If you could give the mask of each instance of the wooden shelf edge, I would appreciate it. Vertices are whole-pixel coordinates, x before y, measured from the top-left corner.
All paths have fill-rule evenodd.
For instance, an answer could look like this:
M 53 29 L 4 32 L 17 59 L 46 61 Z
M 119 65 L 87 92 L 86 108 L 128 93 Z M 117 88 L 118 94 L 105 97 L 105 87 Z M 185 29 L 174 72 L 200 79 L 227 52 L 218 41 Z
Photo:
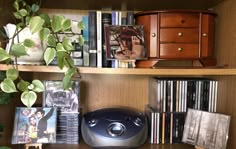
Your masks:
M 224 68 L 201 68 L 197 69 L 187 68 L 188 69 L 182 68 L 171 69 L 165 68 L 158 68 L 154 69 L 150 68 L 104 68 L 84 67 L 78 67 L 79 72 L 82 74 L 100 74 L 129 75 L 144 75 L 149 76 L 147 75 L 153 76 L 157 75 L 172 76 L 187 76 L 202 75 L 211 75 L 215 76 L 220 75 L 236 75 L 236 69 Z M 42 66 L 22 65 L 18 65 L 18 69 L 21 71 L 26 72 L 30 72 L 51 73 L 64 73 L 66 69 L 62 70 L 60 69 L 56 66 Z M 0 64 L 0 70 L 4 71 L 11 67 L 10 65 Z

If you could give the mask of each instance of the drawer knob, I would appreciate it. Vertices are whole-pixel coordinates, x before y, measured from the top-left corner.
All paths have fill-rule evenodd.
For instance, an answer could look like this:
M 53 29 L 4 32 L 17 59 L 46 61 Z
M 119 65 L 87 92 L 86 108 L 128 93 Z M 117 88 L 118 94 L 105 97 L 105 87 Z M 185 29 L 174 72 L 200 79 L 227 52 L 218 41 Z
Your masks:
M 207 37 L 207 33 L 203 33 L 203 35 L 202 33 L 203 37 Z
M 182 48 L 178 48 L 178 51 L 182 51 L 183 49 Z
M 180 32 L 179 31 L 178 36 L 182 36 L 183 34 L 184 33 Z
M 154 33 L 152 33 L 152 37 L 156 37 L 156 34 Z

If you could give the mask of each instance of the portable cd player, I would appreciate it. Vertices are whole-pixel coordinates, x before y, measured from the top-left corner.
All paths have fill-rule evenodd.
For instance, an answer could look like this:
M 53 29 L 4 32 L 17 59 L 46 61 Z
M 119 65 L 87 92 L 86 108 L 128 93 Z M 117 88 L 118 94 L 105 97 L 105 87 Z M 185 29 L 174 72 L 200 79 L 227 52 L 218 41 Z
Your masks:
M 95 148 L 109 148 L 113 147 L 118 148 L 133 148 L 137 147 L 141 145 L 146 141 L 148 133 L 148 129 L 147 120 L 145 116 L 140 112 L 133 110 L 125 108 L 107 108 L 105 109 L 101 109 L 85 114 L 82 119 L 81 130 L 82 136 L 85 142 L 89 145 Z

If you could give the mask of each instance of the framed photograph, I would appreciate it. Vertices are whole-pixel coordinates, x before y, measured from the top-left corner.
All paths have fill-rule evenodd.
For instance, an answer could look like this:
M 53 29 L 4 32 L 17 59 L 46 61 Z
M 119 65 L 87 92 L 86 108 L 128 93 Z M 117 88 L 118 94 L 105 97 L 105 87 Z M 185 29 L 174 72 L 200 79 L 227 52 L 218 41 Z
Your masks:
M 15 116 L 13 132 L 12 139 L 12 144 L 22 144 L 43 143 L 55 143 L 56 141 L 56 128 L 57 112 L 56 108 L 35 107 L 33 108 L 21 107 L 17 107 L 16 109 Z
M 116 59 L 123 60 L 133 60 L 146 59 L 147 57 L 147 52 L 145 44 L 144 26 L 134 25 L 127 26 L 121 25 L 108 25 L 106 26 L 105 27 L 105 35 L 106 47 L 107 51 L 106 52 L 106 56 L 108 60 Z

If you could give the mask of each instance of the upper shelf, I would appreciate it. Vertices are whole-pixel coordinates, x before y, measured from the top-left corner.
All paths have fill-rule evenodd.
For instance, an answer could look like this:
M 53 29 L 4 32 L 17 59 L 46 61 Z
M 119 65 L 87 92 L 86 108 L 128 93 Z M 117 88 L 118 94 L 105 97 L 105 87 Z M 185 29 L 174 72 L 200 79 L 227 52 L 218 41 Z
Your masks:
M 198 69 L 162 69 L 156 69 L 136 68 L 102 68 L 82 67 L 78 67 L 80 73 L 83 74 L 104 74 L 125 75 L 144 75 L 155 76 L 159 76 L 163 75 L 164 76 L 200 76 L 198 75 L 204 76 L 202 75 L 209 76 L 207 75 L 215 76 L 219 75 L 223 76 L 230 75 L 236 75 L 236 69 L 231 69 L 221 68 L 217 69 L 213 68 L 209 69 L 204 68 Z M 18 68 L 20 71 L 27 72 L 33 72 L 54 73 L 61 73 L 65 72 L 65 70 L 61 70 L 56 66 L 35 66 L 23 65 L 19 65 Z M 0 64 L 0 70 L 7 70 L 10 66 L 4 64 Z
M 78 9 L 91 10 L 108 9 L 106 8 L 113 10 L 134 10 L 143 11 L 147 10 L 168 9 L 205 9 L 210 8 L 214 6 L 223 1 L 224 0 L 86 0 L 88 1 L 80 0 L 42 0 L 42 7 L 45 8 L 66 9 Z

